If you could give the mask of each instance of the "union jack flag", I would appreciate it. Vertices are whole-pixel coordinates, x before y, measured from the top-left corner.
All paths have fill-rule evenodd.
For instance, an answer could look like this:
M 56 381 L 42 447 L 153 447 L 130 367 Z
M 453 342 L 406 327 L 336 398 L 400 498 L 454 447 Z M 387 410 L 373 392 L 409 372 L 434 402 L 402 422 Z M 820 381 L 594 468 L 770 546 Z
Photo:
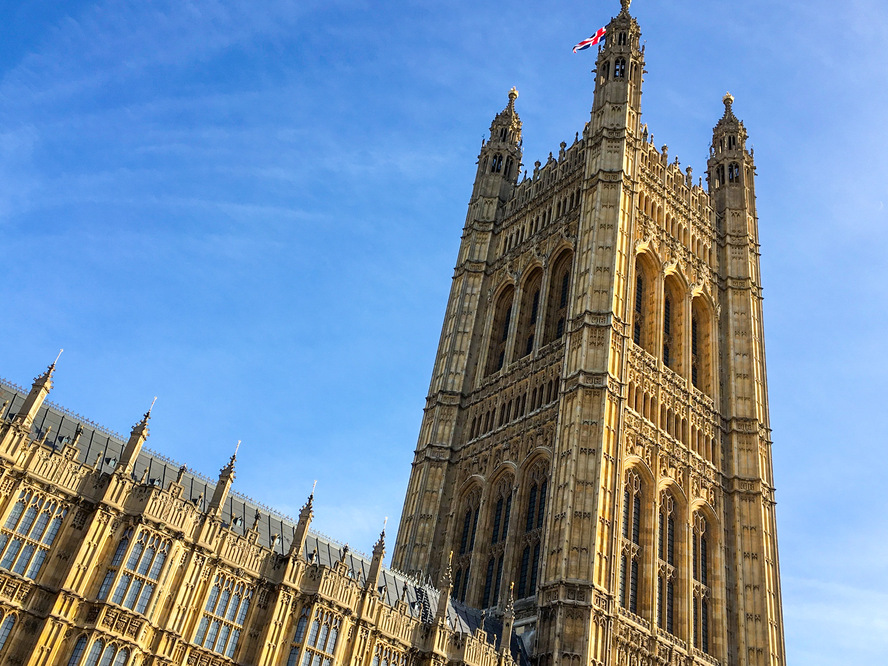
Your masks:
M 606 27 L 602 27 L 592 36 L 580 42 L 572 48 L 574 53 L 587 49 L 599 43 L 605 35 L 606 31 Z

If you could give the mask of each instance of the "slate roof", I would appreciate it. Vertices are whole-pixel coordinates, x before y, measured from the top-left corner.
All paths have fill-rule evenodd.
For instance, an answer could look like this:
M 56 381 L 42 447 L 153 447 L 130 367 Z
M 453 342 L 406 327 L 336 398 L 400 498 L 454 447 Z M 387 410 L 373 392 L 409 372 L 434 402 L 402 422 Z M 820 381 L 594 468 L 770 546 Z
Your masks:
M 101 453 L 101 470 L 111 472 L 129 439 L 49 401 L 45 401 L 34 420 L 31 435 L 39 439 L 52 427 L 46 444 L 60 449 L 66 441 L 72 441 L 79 424 L 83 429 L 78 445 L 77 460 L 91 468 Z M 223 507 L 222 519 L 231 529 L 246 534 L 251 528 L 258 512 L 258 544 L 282 554 L 288 553 L 296 521 L 232 489 Z M 391 569 L 382 567 L 379 588 L 386 603 L 392 607 L 403 596 L 412 615 L 427 623 L 433 621 L 440 593 L 432 585 Z M 182 465 L 144 446 L 134 467 L 133 478 L 141 479 L 146 469 L 148 481 L 164 488 L 178 477 Z M 310 530 L 305 545 L 305 557 L 315 556 L 320 564 L 330 566 L 340 560 L 345 546 L 326 536 Z M 205 511 L 217 482 L 186 467 L 180 482 L 184 488 L 183 497 L 196 502 L 202 497 L 201 509 Z M 481 625 L 482 612 L 451 599 L 448 605 L 447 621 L 453 630 L 462 633 L 472 633 Z M 29 391 L 0 378 L 0 403 L 9 400 L 6 410 L 0 416 L 5 418 L 14 415 L 21 407 Z M 370 569 L 370 558 L 349 548 L 346 559 L 351 576 L 362 583 Z M 490 642 L 498 646 L 503 624 L 494 617 L 485 617 L 484 626 Z M 521 666 L 529 666 L 529 658 L 521 640 L 513 634 L 511 644 L 512 655 Z

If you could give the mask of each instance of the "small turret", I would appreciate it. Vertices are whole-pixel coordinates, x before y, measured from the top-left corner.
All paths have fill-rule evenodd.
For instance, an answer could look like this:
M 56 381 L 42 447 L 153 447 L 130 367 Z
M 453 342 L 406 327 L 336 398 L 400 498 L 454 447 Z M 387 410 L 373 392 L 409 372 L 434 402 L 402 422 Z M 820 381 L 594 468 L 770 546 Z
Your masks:
M 489 140 L 483 141 L 478 161 L 478 168 L 473 196 L 496 197 L 503 200 L 507 199 L 512 186 L 517 182 L 522 154 L 522 123 L 515 109 L 515 102 L 519 92 L 513 87 L 509 92 L 507 106 L 496 116 L 491 124 Z
M 29 430 L 39 410 L 52 388 L 52 376 L 59 358 L 63 350 L 60 350 L 56 359 L 47 369 L 44 373 L 35 379 L 30 392 L 26 398 L 24 403 L 12 421 Z
M 304 551 L 305 543 L 311 521 L 313 517 L 313 501 L 314 489 L 317 483 L 316 481 L 311 493 L 300 511 L 299 520 L 294 530 L 293 537 L 288 556 L 301 556 Z
M 144 415 L 140 422 L 135 425 L 132 430 L 128 441 L 122 453 L 116 469 L 117 473 L 126 476 L 130 475 L 143 446 L 149 435 L 148 423 L 152 410 L 157 398 L 155 397 L 149 409 Z
M 231 457 L 227 465 L 220 470 L 220 474 L 207 512 L 212 516 L 217 517 L 221 514 L 222 508 L 235 478 L 235 463 L 241 440 L 238 440 L 234 453 Z
M 509 587 L 509 594 L 503 618 L 503 629 L 499 648 L 501 653 L 505 653 L 510 650 L 511 636 L 515 619 L 514 604 L 514 583 L 512 582 Z
M 440 594 L 436 611 L 436 620 L 441 621 L 445 621 L 447 616 L 447 610 L 452 590 L 453 585 L 451 565 L 453 553 L 451 551 L 448 555 L 447 565 L 441 577 L 439 585 Z
M 365 584 L 365 590 L 371 590 L 375 589 L 378 583 L 380 573 L 385 552 L 385 527 L 387 523 L 387 517 L 386 517 L 383 528 L 378 540 L 374 546 L 372 553 L 372 558 L 369 572 Z

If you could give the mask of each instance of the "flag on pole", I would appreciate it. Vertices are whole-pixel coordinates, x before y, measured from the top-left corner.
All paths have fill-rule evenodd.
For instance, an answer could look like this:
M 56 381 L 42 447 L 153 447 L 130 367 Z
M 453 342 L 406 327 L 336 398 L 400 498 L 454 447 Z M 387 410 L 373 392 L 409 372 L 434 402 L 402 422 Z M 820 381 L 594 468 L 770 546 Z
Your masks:
M 572 48 L 574 53 L 587 49 L 599 43 L 605 35 L 606 31 L 606 27 L 602 27 L 592 36 L 580 42 Z

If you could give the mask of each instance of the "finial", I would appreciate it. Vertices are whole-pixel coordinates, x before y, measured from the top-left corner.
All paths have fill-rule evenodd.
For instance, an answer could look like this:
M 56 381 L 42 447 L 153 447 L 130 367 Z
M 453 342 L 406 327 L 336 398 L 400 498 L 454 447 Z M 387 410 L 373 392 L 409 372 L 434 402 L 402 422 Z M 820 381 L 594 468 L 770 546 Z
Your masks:
M 518 98 L 519 94 L 515 86 L 513 86 L 510 90 L 508 94 L 509 99 L 510 103 L 514 103 L 514 101 Z
M 145 423 L 149 420 L 152 411 L 157 399 L 157 395 L 153 399 L 151 404 L 149 408 L 143 417 L 142 422 Z
M 314 480 L 314 481 L 311 494 L 310 495 L 310 499 L 313 498 L 314 492 L 315 494 L 315 489 L 317 484 L 317 480 Z
M 622 11 L 624 12 L 628 12 L 631 4 L 631 0 L 621 0 Z
M 732 96 L 730 92 L 727 92 L 723 98 L 723 102 L 726 108 L 726 111 L 730 111 L 734 100 L 733 94 Z
M 55 367 L 61 355 L 64 350 L 61 347 L 60 350 L 55 360 L 52 364 L 51 367 Z

